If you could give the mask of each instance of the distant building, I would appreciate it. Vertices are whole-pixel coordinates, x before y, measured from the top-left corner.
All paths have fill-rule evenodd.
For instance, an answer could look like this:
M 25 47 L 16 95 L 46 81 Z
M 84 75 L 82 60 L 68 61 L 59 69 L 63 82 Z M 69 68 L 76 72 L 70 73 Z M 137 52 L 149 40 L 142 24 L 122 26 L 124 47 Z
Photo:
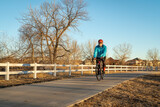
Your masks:
M 111 65 L 118 65 L 119 61 L 120 60 L 116 60 L 111 57 L 110 56 L 107 60 L 106 58 L 106 64 Z
M 146 62 L 144 62 L 146 61 L 139 58 L 135 58 L 131 60 L 129 60 L 125 63 L 128 65 L 135 65 L 140 66 L 145 65 Z
M 129 60 L 125 63 L 128 65 L 144 66 L 153 66 L 153 62 L 148 60 L 143 60 L 139 58 L 135 58 L 131 60 Z M 158 66 L 160 66 L 160 61 L 158 61 Z

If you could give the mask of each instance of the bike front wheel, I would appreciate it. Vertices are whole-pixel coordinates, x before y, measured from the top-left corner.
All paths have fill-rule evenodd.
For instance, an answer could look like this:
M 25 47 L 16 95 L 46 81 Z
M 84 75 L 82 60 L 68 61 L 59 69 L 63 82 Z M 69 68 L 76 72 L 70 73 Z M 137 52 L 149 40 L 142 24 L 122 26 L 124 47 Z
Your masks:
M 101 79 L 101 72 L 98 70 L 96 74 L 96 77 L 99 82 Z

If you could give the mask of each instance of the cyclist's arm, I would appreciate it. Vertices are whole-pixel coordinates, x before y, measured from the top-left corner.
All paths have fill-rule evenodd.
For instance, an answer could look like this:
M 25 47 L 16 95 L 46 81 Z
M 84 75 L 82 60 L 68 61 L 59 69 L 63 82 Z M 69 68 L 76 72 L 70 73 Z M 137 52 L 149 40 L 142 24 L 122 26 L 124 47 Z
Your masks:
M 95 46 L 94 53 L 93 57 L 96 58 L 97 56 L 97 48 Z

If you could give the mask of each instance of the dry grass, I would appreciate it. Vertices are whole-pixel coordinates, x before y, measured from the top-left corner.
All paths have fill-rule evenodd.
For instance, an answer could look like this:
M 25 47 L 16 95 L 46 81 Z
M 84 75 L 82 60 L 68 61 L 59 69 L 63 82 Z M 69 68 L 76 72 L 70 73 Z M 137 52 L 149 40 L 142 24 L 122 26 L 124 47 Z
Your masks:
M 160 107 L 160 73 L 158 74 L 154 74 L 142 76 L 137 78 L 126 81 L 114 87 L 86 100 L 78 104 L 76 104 L 72 107 Z

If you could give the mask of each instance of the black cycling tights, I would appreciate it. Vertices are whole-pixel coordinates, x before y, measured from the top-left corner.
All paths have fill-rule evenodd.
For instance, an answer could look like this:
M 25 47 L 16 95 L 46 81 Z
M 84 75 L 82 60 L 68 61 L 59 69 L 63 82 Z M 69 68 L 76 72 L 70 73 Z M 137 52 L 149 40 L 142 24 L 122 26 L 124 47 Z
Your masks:
M 105 62 L 106 58 L 107 57 L 103 57 L 102 61 L 103 65 L 103 68 L 107 67 L 106 66 Z M 97 65 L 99 60 L 100 60 L 102 59 L 97 57 L 96 60 L 96 65 Z

